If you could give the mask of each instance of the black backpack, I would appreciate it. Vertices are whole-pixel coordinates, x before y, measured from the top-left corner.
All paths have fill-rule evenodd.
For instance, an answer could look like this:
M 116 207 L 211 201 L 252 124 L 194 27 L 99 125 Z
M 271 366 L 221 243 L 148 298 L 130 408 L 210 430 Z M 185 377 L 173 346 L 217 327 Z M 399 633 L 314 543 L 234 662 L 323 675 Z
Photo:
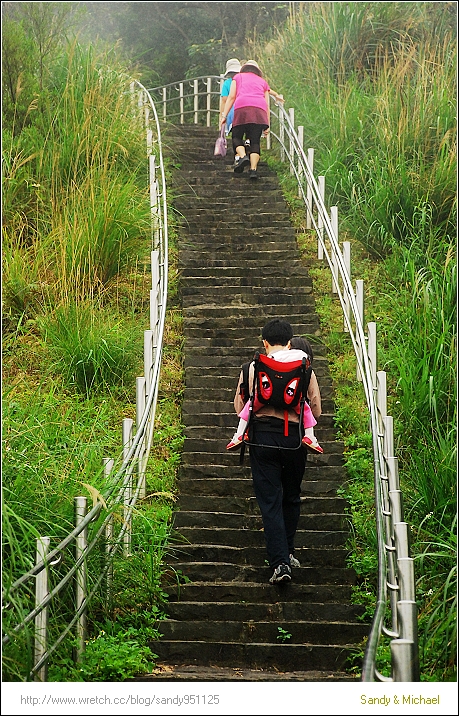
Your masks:
M 276 360 L 256 352 L 254 360 L 254 375 L 252 392 L 249 396 L 249 370 L 251 362 L 245 363 L 242 367 L 242 378 L 240 386 L 240 394 L 245 403 L 250 398 L 251 406 L 250 415 L 241 449 L 241 465 L 243 460 L 245 445 L 258 444 L 253 442 L 253 408 L 255 397 L 262 403 L 284 411 L 284 435 L 288 435 L 288 410 L 300 405 L 299 426 L 299 445 L 292 448 L 284 448 L 295 450 L 300 447 L 303 435 L 303 411 L 309 385 L 312 369 L 310 361 L 304 357 L 303 359 L 284 363 Z

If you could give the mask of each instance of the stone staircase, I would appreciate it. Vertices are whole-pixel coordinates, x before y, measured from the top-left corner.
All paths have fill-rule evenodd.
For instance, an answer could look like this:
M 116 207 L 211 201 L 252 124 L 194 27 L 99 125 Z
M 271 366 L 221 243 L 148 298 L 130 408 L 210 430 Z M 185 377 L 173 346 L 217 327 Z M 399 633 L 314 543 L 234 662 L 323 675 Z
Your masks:
M 170 544 L 170 574 L 179 576 L 165 587 L 169 594 L 168 619 L 160 623 L 161 639 L 150 646 L 159 657 L 158 670 L 140 680 L 278 680 L 345 681 L 355 678 L 345 673 L 348 656 L 369 630 L 358 618 L 362 610 L 351 603 L 351 588 L 356 576 L 346 566 L 348 528 L 344 500 L 336 494 L 345 477 L 342 461 L 343 445 L 335 439 L 333 389 L 313 298 L 311 280 L 299 259 L 294 230 L 275 174 L 261 159 L 258 181 L 250 181 L 247 174 L 233 175 L 231 149 L 224 160 L 212 156 L 217 130 L 187 125 L 166 130 L 164 151 L 177 164 L 173 174 L 174 207 L 182 216 L 179 249 L 185 342 L 185 389 L 182 413 L 186 436 L 179 475 L 179 500 L 175 518 L 176 539 Z M 292 583 L 270 586 L 261 518 L 253 493 L 248 455 L 240 466 L 238 453 L 227 453 L 225 447 L 238 423 L 232 403 L 241 364 L 261 348 L 261 328 L 269 319 L 282 316 L 292 324 L 295 334 L 307 335 L 313 344 L 315 372 L 321 389 L 323 413 L 315 430 L 325 454 L 309 454 L 302 489 L 302 510 L 296 541 L 296 555 L 303 566 L 294 569 Z

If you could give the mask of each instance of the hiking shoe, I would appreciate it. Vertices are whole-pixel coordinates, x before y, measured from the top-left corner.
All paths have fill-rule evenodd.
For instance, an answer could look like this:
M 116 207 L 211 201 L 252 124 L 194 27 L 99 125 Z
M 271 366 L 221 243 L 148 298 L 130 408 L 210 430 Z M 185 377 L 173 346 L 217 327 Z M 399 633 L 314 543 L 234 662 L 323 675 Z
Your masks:
M 289 556 L 290 562 L 290 566 L 293 567 L 300 567 L 301 565 L 298 559 L 293 556 L 293 554 L 290 554 Z
M 233 166 L 234 172 L 235 173 L 241 173 L 244 171 L 244 167 L 248 164 L 250 163 L 250 158 L 246 155 L 243 157 L 236 156 L 235 161 Z
M 309 437 L 305 436 L 304 436 L 302 440 L 302 446 L 310 449 L 314 451 L 319 453 L 323 453 L 323 449 L 322 448 L 317 441 L 313 442 Z
M 241 447 L 243 441 L 241 436 L 234 435 L 230 442 L 227 444 L 226 449 L 229 450 L 235 449 Z
M 289 565 L 285 564 L 279 564 L 274 570 L 273 574 L 269 580 L 269 583 L 273 584 L 291 580 L 291 569 Z
M 257 174 L 257 170 L 252 169 L 250 170 L 249 171 L 249 178 L 252 180 L 257 180 L 258 176 Z

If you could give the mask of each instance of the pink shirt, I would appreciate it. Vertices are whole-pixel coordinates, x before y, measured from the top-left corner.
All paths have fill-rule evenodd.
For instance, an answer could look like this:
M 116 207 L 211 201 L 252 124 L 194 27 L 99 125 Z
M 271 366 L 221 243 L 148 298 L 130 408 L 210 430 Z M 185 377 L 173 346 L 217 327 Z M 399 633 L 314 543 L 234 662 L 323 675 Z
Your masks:
M 234 109 L 245 107 L 257 107 L 267 112 L 267 105 L 265 97 L 265 92 L 269 92 L 270 88 L 266 80 L 251 72 L 236 74 L 233 79 L 236 83 L 236 98 L 234 104 Z

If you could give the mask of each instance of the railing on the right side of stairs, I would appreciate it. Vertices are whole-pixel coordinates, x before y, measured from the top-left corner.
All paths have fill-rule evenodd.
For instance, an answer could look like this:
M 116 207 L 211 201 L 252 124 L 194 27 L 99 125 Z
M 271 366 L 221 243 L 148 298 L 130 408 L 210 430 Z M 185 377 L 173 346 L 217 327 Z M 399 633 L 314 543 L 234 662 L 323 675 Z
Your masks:
M 295 127 L 293 108 L 286 110 L 270 97 L 270 131 L 267 136 L 266 148 L 271 150 L 273 141 L 277 141 L 281 162 L 289 162 L 291 174 L 297 179 L 299 198 L 304 201 L 306 212 L 306 228 L 315 230 L 318 242 L 318 258 L 327 260 L 332 276 L 332 290 L 338 297 L 343 308 L 344 330 L 348 332 L 352 341 L 357 361 L 357 377 L 362 383 L 369 414 L 373 447 L 375 508 L 378 549 L 378 575 L 377 602 L 363 661 L 361 681 L 377 681 L 410 682 L 419 681 L 419 666 L 415 588 L 414 563 L 409 553 L 409 526 L 404 520 L 397 459 L 394 453 L 393 418 L 387 414 L 386 372 L 377 370 L 376 322 L 369 322 L 364 330 L 364 289 L 362 280 L 356 280 L 355 292 L 351 280 L 350 243 L 345 241 L 340 248 L 338 237 L 338 208 L 333 205 L 328 213 L 325 204 L 325 176 L 319 176 L 316 181 L 313 173 L 314 149 L 309 147 L 306 154 L 303 147 L 303 126 Z M 212 76 L 186 80 L 149 90 L 162 110 L 162 120 L 178 124 L 200 124 L 204 118 L 206 126 L 215 126 L 217 138 L 220 95 L 222 76 Z M 377 649 L 382 635 L 390 638 L 391 658 L 391 677 L 384 677 L 376 668 Z
M 415 590 L 414 562 L 409 553 L 409 528 L 403 517 L 402 496 L 399 480 L 397 459 L 394 453 L 393 418 L 387 414 L 386 372 L 377 370 L 376 322 L 368 323 L 364 331 L 364 294 L 363 281 L 357 279 L 355 292 L 351 280 L 350 243 L 345 241 L 340 248 L 338 237 L 338 208 L 334 205 L 328 213 L 325 204 L 325 176 L 319 176 L 316 181 L 313 172 L 314 149 L 309 148 L 306 155 L 303 146 L 303 126 L 294 126 L 294 109 L 287 110 L 273 102 L 270 109 L 271 129 L 268 135 L 268 149 L 273 139 L 278 142 L 281 162 L 289 162 L 291 174 L 297 179 L 299 197 L 305 203 L 307 228 L 315 230 L 318 242 L 318 258 L 327 260 L 332 276 L 332 291 L 338 296 L 343 310 L 344 330 L 348 332 L 352 341 L 357 361 L 357 377 L 362 383 L 370 419 L 373 449 L 376 526 L 378 549 L 378 574 L 377 601 L 362 666 L 362 681 L 419 681 L 419 660 Z M 377 650 L 382 634 L 390 638 L 391 660 L 391 677 L 384 677 L 376 668 Z

